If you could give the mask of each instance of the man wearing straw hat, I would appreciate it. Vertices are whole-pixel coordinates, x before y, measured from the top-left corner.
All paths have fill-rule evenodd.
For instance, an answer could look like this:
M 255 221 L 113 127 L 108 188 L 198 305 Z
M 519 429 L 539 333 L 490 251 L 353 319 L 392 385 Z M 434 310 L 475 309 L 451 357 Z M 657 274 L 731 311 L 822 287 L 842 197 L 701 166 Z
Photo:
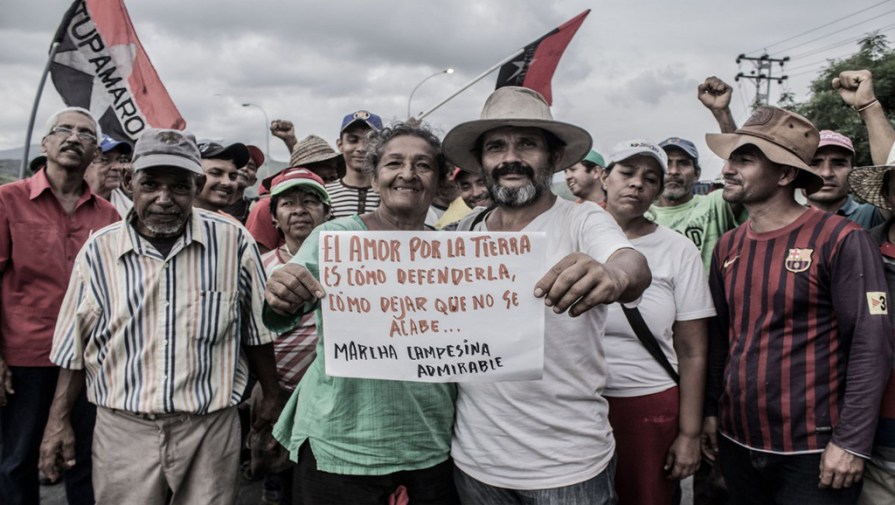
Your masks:
M 367 145 L 367 135 L 371 130 L 378 131 L 382 129 L 383 125 L 381 117 L 365 110 L 358 110 L 345 116 L 342 121 L 337 146 L 343 157 L 345 170 L 336 181 L 327 183 L 326 188 L 332 199 L 332 217 L 335 218 L 360 214 L 374 210 L 379 204 L 379 195 L 372 190 L 372 173 L 364 168 Z M 272 133 L 283 140 L 294 154 L 296 149 L 294 130 L 290 121 L 274 120 L 271 126 Z
M 548 245 L 547 264 L 553 265 L 533 288 L 535 296 L 545 298 L 545 354 L 542 380 L 493 383 L 464 383 L 459 386 L 452 454 L 456 465 L 455 479 L 462 502 L 470 503 L 557 503 L 572 504 L 613 503 L 614 442 L 608 420 L 608 404 L 601 394 L 607 371 L 601 344 L 607 303 L 636 301 L 651 279 L 644 257 L 634 250 L 611 216 L 595 205 L 578 205 L 557 197 L 550 191 L 553 174 L 582 160 L 591 148 L 591 136 L 580 127 L 553 120 L 546 100 L 534 90 L 518 87 L 502 87 L 493 92 L 486 102 L 479 120 L 463 123 L 450 130 L 443 142 L 445 154 L 451 162 L 466 169 L 482 171 L 496 207 L 490 209 L 479 208 L 461 221 L 460 230 L 546 232 Z
M 852 171 L 848 179 L 851 190 L 863 200 L 889 213 L 895 208 L 895 177 L 892 172 L 895 167 L 895 130 L 889 122 L 883 108 L 874 94 L 872 76 L 868 70 L 843 72 L 833 80 L 833 86 L 840 94 L 845 102 L 857 110 L 867 126 L 871 155 L 876 166 L 860 167 Z M 863 491 L 859 501 L 859 505 L 873 505 L 895 503 L 895 361 L 893 361 L 888 384 L 883 397 L 872 456 L 865 467 Z M 878 246 L 881 254 L 890 296 L 895 290 L 895 217 L 869 231 Z M 895 312 L 890 312 L 890 318 L 895 317 Z
M 726 162 L 722 170 L 724 200 L 746 206 L 750 221 L 724 235 L 715 247 L 709 279 L 718 316 L 710 335 L 709 375 L 705 412 L 704 454 L 711 460 L 717 456 L 733 504 L 829 504 L 856 503 L 865 459 L 870 457 L 880 400 L 891 363 L 892 346 L 886 286 L 877 248 L 860 226 L 840 216 L 799 205 L 793 191 L 801 187 L 810 195 L 824 184 L 810 165 L 820 137 L 816 128 L 803 116 L 775 107 L 759 107 L 735 133 L 705 135 L 708 146 Z
M 293 145 L 292 154 L 290 160 L 290 167 L 300 167 L 305 168 L 317 175 L 326 182 L 336 181 L 345 174 L 344 158 L 337 152 L 323 139 L 315 135 L 311 135 Z M 245 225 L 257 242 L 262 253 L 275 249 L 280 245 L 282 238 L 273 224 L 273 220 L 267 200 L 271 186 L 271 182 L 277 174 L 272 174 L 262 180 L 260 192 L 261 200 L 253 206 Z M 283 121 L 278 119 L 275 123 Z

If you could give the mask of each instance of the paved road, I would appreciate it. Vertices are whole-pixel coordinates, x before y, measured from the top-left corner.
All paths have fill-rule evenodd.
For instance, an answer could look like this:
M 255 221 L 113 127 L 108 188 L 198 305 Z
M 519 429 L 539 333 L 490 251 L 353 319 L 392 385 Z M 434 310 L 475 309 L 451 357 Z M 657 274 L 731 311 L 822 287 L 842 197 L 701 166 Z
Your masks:
M 238 501 L 238 505 L 256 505 L 260 502 L 261 492 L 261 481 L 249 482 L 241 478 Z M 60 484 L 52 486 L 41 486 L 41 503 L 45 505 L 66 505 L 64 487 Z M 692 505 L 692 478 L 688 478 L 683 481 L 683 496 L 681 505 Z

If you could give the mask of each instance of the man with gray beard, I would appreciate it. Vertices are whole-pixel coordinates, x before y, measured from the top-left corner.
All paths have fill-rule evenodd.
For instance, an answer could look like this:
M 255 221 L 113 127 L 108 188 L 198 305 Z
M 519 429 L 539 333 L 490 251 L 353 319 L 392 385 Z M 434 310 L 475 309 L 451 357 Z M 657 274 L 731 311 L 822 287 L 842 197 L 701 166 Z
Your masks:
M 553 120 L 548 104 L 538 92 L 527 88 L 506 86 L 495 90 L 487 100 L 480 119 L 458 125 L 446 135 L 443 144 L 446 157 L 455 165 L 482 172 L 496 208 L 475 210 L 460 223 L 459 230 L 546 232 L 547 264 L 553 265 L 533 287 L 534 295 L 545 299 L 545 348 L 542 380 L 458 384 L 455 429 L 452 444 L 456 483 L 462 503 L 613 504 L 614 442 L 607 418 L 608 406 L 601 393 L 608 373 L 602 347 L 607 303 L 635 301 L 652 280 L 644 257 L 635 251 L 612 217 L 596 205 L 579 205 L 556 197 L 550 190 L 553 174 L 582 160 L 591 148 L 591 137 L 583 128 Z

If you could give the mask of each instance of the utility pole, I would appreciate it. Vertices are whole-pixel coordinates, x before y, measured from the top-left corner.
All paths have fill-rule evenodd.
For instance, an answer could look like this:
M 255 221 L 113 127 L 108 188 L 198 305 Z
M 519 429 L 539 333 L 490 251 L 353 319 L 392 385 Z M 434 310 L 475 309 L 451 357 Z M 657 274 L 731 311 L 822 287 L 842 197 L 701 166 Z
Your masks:
M 779 76 L 773 76 L 773 64 L 778 62 L 782 73 L 784 64 L 790 60 L 788 56 L 778 59 L 772 58 L 767 54 L 763 54 L 758 57 L 748 57 L 744 54 L 740 54 L 736 59 L 736 63 L 739 64 L 743 61 L 748 61 L 753 62 L 755 68 L 747 75 L 741 72 L 736 75 L 735 80 L 748 79 L 755 81 L 756 89 L 755 106 L 768 105 L 769 101 L 771 81 L 777 80 L 778 84 L 782 84 L 789 77 L 785 75 Z M 762 84 L 764 84 L 764 92 L 762 92 Z

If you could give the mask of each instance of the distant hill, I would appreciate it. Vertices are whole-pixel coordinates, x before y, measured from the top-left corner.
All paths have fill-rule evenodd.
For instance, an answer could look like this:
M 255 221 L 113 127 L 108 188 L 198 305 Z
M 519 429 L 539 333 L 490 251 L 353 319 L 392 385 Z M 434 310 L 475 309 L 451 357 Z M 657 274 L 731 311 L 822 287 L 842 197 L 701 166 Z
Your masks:
M 21 147 L 3 150 L 0 150 L 0 184 L 18 179 L 23 148 Z M 289 163 L 271 159 L 268 163 L 272 173 L 276 173 L 287 167 Z M 31 146 L 28 157 L 32 159 L 40 154 L 40 145 L 36 144 Z M 259 174 L 259 179 L 263 178 L 264 174 Z M 26 176 L 30 174 L 26 173 Z
M 0 181 L 5 182 L 18 179 L 23 149 L 22 147 L 0 150 Z M 32 159 L 40 154 L 40 144 L 35 144 L 30 147 L 29 156 Z

